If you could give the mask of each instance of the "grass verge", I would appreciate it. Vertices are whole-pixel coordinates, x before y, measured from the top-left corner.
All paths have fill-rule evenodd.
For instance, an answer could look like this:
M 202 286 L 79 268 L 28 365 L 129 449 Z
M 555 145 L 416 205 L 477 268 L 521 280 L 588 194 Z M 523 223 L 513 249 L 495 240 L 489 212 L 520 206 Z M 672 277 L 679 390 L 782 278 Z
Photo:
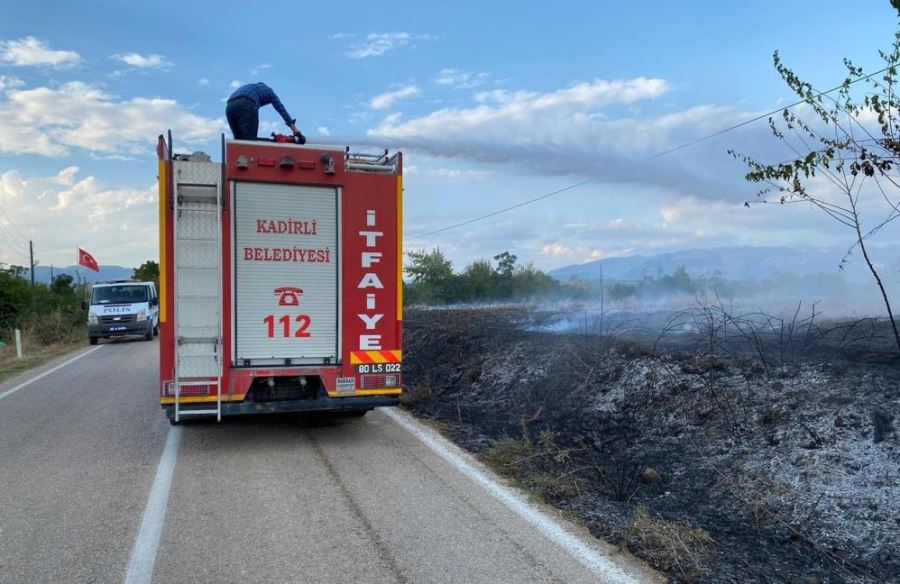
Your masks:
M 78 342 L 72 341 L 65 341 L 27 350 L 22 359 L 16 358 L 15 346 L 7 346 L 0 349 L 0 383 L 29 370 L 40 366 L 58 357 L 87 344 L 83 340 Z
M 652 516 L 644 509 L 639 507 L 635 512 L 634 519 L 628 531 L 629 542 L 640 555 L 650 560 L 655 565 L 679 574 L 685 582 L 691 582 L 701 577 L 707 572 L 706 564 L 716 543 L 706 531 L 694 525 L 666 520 L 658 516 Z

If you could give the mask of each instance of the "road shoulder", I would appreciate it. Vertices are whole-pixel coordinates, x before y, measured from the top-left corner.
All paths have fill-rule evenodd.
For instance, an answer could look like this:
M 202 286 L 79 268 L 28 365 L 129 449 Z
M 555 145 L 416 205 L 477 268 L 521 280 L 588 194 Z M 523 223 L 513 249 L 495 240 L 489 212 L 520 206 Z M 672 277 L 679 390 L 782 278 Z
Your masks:
M 29 381 L 78 356 L 90 352 L 95 348 L 83 343 L 62 345 L 56 350 L 43 354 L 36 355 L 32 357 L 27 356 L 22 358 L 22 364 L 17 364 L 16 359 L 0 364 L 0 395 L 4 395 L 9 390 Z

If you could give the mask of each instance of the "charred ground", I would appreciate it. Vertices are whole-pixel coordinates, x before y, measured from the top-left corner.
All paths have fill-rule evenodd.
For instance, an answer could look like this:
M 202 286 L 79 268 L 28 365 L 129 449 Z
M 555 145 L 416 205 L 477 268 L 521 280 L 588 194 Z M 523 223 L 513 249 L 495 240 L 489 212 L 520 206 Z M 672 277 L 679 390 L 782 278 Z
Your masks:
M 900 582 L 900 440 L 895 419 L 900 408 L 900 369 L 878 321 L 820 324 L 815 313 L 776 318 L 758 314 L 735 316 L 718 307 L 698 307 L 682 312 L 644 317 L 638 327 L 630 316 L 586 316 L 521 309 L 409 310 L 406 316 L 406 407 L 420 416 L 437 421 L 453 439 L 544 500 L 578 519 L 599 537 L 624 546 L 680 582 Z

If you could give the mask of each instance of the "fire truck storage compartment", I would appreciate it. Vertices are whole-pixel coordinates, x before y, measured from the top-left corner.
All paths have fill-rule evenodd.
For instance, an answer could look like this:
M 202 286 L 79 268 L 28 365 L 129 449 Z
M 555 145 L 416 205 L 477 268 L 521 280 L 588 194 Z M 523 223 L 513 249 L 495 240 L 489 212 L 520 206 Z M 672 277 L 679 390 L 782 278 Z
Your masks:
M 236 366 L 336 364 L 339 356 L 338 306 L 340 302 L 338 252 L 339 230 L 339 192 L 338 188 L 249 182 L 235 182 L 233 195 L 234 247 L 234 357 Z

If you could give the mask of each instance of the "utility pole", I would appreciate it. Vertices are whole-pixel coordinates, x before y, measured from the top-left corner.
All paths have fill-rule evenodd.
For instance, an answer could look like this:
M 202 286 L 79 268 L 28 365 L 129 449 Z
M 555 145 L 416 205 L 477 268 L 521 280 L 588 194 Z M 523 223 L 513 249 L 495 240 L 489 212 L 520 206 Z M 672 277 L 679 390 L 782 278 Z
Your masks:
M 35 285 L 35 272 L 34 274 L 35 266 L 33 248 L 33 241 L 29 239 L 30 270 L 31 284 L 33 288 Z
M 50 265 L 51 285 L 54 279 L 54 268 L 53 264 Z

